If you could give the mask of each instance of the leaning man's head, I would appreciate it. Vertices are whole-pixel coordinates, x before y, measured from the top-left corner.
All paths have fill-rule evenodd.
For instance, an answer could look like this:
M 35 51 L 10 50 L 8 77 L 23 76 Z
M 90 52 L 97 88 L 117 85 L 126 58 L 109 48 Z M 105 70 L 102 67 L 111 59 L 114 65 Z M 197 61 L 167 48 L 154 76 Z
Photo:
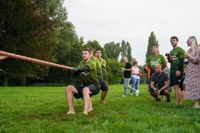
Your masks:
M 86 61 L 90 59 L 90 49 L 86 48 L 84 49 L 83 49 L 82 54 L 82 58 L 85 62 Z

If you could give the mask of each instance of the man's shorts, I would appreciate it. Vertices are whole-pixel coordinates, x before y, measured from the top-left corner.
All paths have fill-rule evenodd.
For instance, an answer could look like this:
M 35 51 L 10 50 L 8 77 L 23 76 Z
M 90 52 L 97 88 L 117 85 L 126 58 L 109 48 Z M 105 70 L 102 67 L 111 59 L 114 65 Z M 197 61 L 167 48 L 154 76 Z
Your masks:
M 170 85 L 171 87 L 175 85 L 179 85 L 180 89 L 183 90 L 184 90 L 183 81 L 184 81 L 184 77 L 182 76 L 178 77 L 174 74 L 170 74 Z
M 74 96 L 76 99 L 83 98 L 83 93 L 82 92 L 83 88 L 88 87 L 90 91 L 91 95 L 90 93 L 90 97 L 99 93 L 99 87 L 95 84 L 91 84 L 86 86 L 82 85 L 76 85 L 74 86 L 76 89 L 78 93 L 75 93 Z
M 167 91 L 171 92 L 170 89 L 171 88 L 169 88 L 162 90 L 160 93 L 160 95 L 164 95 L 164 90 L 169 90 Z M 155 93 L 153 89 L 153 88 L 150 87 L 149 90 L 150 93 Z
M 100 84 L 101 88 L 100 89 L 105 92 L 106 91 L 107 92 L 108 91 L 108 87 L 106 83 L 103 79 L 99 79 Z

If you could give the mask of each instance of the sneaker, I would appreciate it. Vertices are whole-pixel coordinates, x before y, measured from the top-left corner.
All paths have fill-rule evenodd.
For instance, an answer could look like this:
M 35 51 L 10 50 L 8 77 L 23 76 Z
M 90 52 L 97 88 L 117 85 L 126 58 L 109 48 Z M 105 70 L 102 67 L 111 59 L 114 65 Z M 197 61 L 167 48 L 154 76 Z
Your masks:
M 123 94 L 122 97 L 126 97 L 127 96 Z
M 136 90 L 136 96 L 139 96 L 139 90 Z
M 171 100 L 169 99 L 165 100 L 168 102 L 171 102 Z
M 158 98 L 157 100 L 156 98 L 156 102 L 160 102 L 162 101 Z

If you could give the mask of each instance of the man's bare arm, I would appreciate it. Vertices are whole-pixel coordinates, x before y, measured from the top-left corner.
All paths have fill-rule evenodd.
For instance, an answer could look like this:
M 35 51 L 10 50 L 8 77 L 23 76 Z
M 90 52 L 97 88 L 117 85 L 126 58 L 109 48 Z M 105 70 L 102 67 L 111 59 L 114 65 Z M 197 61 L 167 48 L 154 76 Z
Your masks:
M 5 56 L 0 56 L 0 60 L 3 60 L 9 57 Z
M 169 87 L 169 81 L 164 81 L 164 86 L 159 90 L 161 91 Z

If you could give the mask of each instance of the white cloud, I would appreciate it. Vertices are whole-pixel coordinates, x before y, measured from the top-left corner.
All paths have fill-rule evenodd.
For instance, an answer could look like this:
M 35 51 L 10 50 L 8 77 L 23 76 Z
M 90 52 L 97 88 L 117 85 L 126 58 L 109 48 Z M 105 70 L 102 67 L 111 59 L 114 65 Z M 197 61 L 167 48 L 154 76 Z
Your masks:
M 65 5 L 68 11 L 69 16 L 69 20 L 73 23 L 79 36 L 83 36 L 87 40 L 92 40 L 96 39 L 102 44 L 112 41 L 121 42 L 122 38 L 123 39 L 130 42 L 132 46 L 133 52 L 133 56 L 141 63 L 139 64 L 144 64 L 145 57 L 147 46 L 148 41 L 148 37 L 151 31 L 154 31 L 159 41 L 160 45 L 160 52 L 163 54 L 170 51 L 171 47 L 169 42 L 169 38 L 173 35 L 177 35 L 179 37 L 181 46 L 186 49 L 186 40 L 189 36 L 194 35 L 200 40 L 200 34 L 199 36 L 200 26 L 200 17 L 198 17 L 200 1 L 198 0 L 132 0 L 65 0 Z

